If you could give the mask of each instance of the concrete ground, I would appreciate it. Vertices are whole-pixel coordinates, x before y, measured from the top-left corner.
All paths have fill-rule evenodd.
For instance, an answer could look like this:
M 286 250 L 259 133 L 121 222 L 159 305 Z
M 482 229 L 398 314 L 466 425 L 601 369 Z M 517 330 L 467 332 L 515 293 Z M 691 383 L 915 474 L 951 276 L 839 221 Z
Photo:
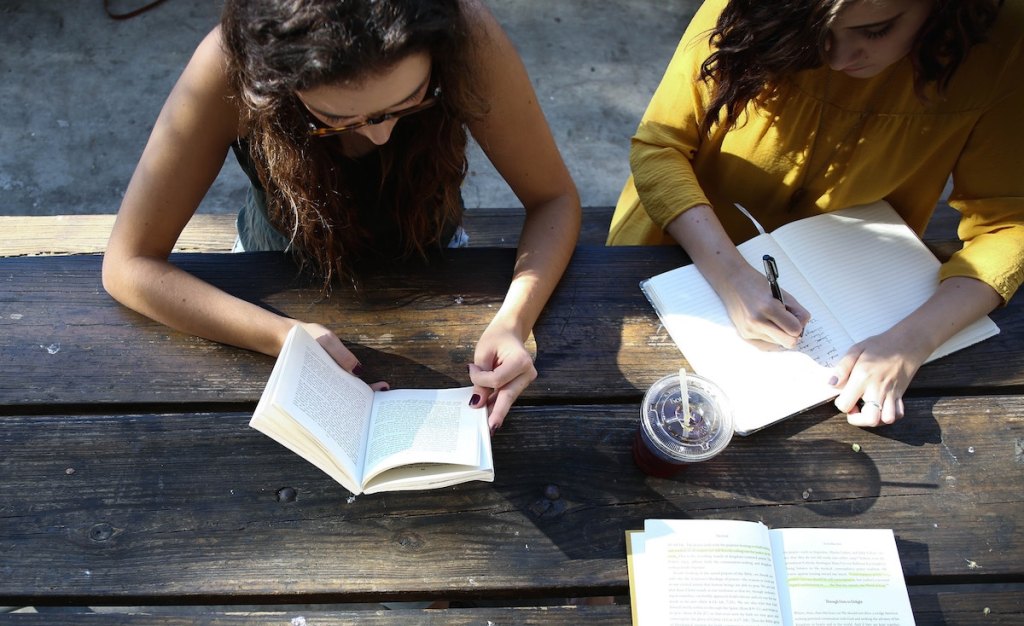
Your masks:
M 115 213 L 162 103 L 198 42 L 218 20 L 220 0 L 170 0 L 143 15 L 124 21 L 113 21 L 104 14 L 102 0 L 2 0 L 0 10 L 0 215 Z M 612 3 L 589 0 L 487 0 L 522 55 L 561 151 L 578 185 L 584 206 L 613 206 L 628 172 L 628 142 L 674 48 L 700 0 L 620 0 Z M 519 206 L 514 196 L 475 146 L 463 195 L 469 208 Z M 199 209 L 207 213 L 234 213 L 242 200 L 246 181 L 231 157 Z M 112 0 L 114 11 L 127 11 L 149 0 Z

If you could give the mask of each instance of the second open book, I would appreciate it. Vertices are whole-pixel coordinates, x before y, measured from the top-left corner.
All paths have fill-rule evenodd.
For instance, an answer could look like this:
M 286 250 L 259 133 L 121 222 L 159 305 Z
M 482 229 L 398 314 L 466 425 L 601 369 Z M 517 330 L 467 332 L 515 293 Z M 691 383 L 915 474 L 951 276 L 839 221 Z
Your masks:
M 771 530 L 759 522 L 690 519 L 686 520 L 645 520 L 644 531 L 627 531 L 627 561 L 634 626 L 742 624 L 748 626 L 832 625 L 837 626 L 911 626 L 915 624 L 892 529 L 787 528 Z
M 310 334 L 297 325 L 290 331 L 253 416 L 249 424 L 307 460 L 355 494 L 385 491 L 438 488 L 472 480 L 493 481 L 494 474 L 486 409 L 468 406 L 474 388 L 438 389 L 406 389 L 374 392 L 365 382 L 341 368 Z
M 763 272 L 762 258 L 766 253 L 776 258 L 781 286 L 813 315 L 796 350 L 764 351 L 740 338 L 720 298 L 692 263 L 649 279 L 640 284 L 675 343 L 682 351 L 693 370 L 720 385 L 735 411 L 735 431 L 743 436 L 835 397 L 839 392 L 828 383 L 832 369 L 853 344 L 886 331 L 926 301 L 938 287 L 939 261 L 887 203 L 880 202 L 798 220 L 738 245 L 739 252 L 754 267 Z M 955 335 L 930 356 L 930 361 L 999 333 L 997 326 L 986 316 Z

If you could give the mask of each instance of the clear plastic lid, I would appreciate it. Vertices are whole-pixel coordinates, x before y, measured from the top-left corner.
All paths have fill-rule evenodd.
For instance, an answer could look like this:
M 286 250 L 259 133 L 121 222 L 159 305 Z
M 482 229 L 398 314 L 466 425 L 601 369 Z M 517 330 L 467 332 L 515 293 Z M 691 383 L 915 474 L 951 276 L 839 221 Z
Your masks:
M 725 449 L 733 435 L 733 415 L 723 392 L 708 379 L 692 374 L 686 375 L 690 415 L 687 420 L 681 394 L 679 374 L 671 374 L 654 383 L 645 395 L 641 408 L 641 425 L 647 437 L 662 455 L 680 462 L 694 462 L 709 459 Z

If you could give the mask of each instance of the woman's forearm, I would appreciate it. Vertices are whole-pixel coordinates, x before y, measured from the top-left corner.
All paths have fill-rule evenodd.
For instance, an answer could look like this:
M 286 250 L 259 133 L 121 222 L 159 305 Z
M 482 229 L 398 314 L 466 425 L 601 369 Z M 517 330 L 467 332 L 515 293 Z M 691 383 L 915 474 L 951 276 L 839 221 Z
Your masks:
M 494 323 L 506 323 L 525 341 L 568 265 L 577 241 L 581 220 L 581 213 L 578 196 L 572 191 L 536 207 L 528 208 L 519 243 L 513 277 L 502 305 L 494 319 Z
M 666 230 L 683 248 L 702 274 L 717 291 L 724 283 L 738 271 L 749 267 L 725 231 L 711 207 L 707 205 L 697 205 L 685 211 L 667 225 Z
M 910 336 L 923 348 L 925 354 L 930 354 L 959 331 L 993 310 L 1002 302 L 1002 298 L 991 286 L 976 279 L 965 277 L 951 277 L 942 282 L 934 294 L 923 304 L 893 327 L 893 331 Z
M 298 322 L 278 315 L 229 294 L 176 267 L 166 260 L 143 257 L 120 259 L 106 257 L 104 261 L 103 279 L 105 288 L 117 300 L 126 306 L 148 317 L 179 331 L 223 343 L 277 357 L 289 329 Z

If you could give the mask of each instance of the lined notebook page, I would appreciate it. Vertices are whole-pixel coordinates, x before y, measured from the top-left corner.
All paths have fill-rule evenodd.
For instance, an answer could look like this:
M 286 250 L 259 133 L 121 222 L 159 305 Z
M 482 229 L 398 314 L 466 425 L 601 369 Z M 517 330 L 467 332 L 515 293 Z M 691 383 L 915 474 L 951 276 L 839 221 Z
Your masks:
M 769 235 L 762 235 L 743 244 L 741 251 L 754 267 L 763 273 L 762 254 L 773 254 L 779 267 L 781 285 L 814 313 L 814 320 L 807 330 L 800 350 L 784 350 L 764 351 L 741 338 L 732 323 L 721 300 L 694 265 L 687 265 L 644 281 L 641 286 L 674 341 L 694 371 L 718 384 L 728 397 L 734 412 L 736 433 L 745 435 L 814 405 L 827 401 L 837 394 L 827 383 L 832 360 L 837 351 L 841 356 L 851 341 Z
M 925 302 L 938 288 L 939 262 L 918 237 L 886 202 L 878 202 L 809 218 L 780 227 L 773 235 L 820 297 L 825 301 L 851 338 L 856 342 L 886 331 Z M 986 317 L 974 323 L 938 349 L 928 360 L 934 359 L 998 333 L 998 328 Z

